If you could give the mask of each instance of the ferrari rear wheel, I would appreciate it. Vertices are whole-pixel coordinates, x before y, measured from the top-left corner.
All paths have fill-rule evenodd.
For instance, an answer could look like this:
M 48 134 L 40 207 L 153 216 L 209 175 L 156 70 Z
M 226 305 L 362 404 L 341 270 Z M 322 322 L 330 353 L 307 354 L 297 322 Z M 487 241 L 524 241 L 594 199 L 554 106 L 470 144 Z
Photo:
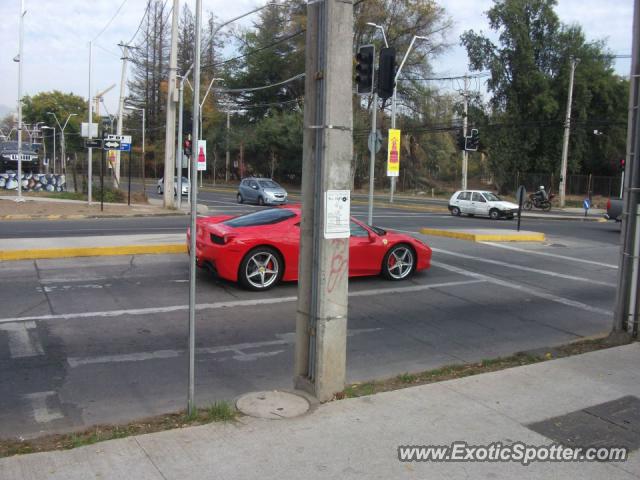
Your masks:
M 382 272 L 384 277 L 390 280 L 402 280 L 408 277 L 413 272 L 416 260 L 415 254 L 411 247 L 405 244 L 400 244 L 391 248 L 384 257 Z
M 239 271 L 239 281 L 242 286 L 250 290 L 259 291 L 266 290 L 278 283 L 283 273 L 283 263 L 279 253 L 275 250 L 269 247 L 258 247 L 247 253 L 241 263 Z

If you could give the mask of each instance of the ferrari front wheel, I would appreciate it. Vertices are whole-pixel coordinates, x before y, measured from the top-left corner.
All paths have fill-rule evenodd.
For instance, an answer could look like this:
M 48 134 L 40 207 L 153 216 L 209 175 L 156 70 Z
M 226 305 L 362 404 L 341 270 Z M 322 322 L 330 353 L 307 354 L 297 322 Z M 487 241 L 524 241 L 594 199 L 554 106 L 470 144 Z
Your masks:
M 414 252 L 411 247 L 405 244 L 401 244 L 393 247 L 388 251 L 384 258 L 382 272 L 384 277 L 390 280 L 402 280 L 408 277 L 413 272 L 416 260 Z
M 249 290 L 260 291 L 269 289 L 279 282 L 283 272 L 283 263 L 279 253 L 275 250 L 269 247 L 258 247 L 247 253 L 243 259 L 240 266 L 238 279 L 241 285 Z

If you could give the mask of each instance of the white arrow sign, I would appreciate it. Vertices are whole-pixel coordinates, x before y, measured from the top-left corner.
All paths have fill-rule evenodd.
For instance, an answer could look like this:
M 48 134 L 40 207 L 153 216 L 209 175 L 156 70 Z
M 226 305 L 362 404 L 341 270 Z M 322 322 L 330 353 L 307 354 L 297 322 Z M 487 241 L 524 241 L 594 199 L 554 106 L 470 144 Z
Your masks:
M 104 145 L 106 149 L 119 149 L 120 147 L 120 142 L 116 141 L 106 141 L 105 140 Z

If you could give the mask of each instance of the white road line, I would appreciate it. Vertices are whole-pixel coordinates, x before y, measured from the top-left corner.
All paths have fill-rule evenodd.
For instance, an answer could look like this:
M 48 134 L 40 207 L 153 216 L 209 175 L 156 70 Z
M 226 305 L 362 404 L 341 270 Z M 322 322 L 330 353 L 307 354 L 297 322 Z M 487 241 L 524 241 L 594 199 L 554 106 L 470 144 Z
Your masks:
M 29 331 L 37 329 L 34 321 L 27 321 L 25 322 L 12 324 L 0 325 L 0 330 L 7 332 L 8 344 L 10 352 L 12 358 L 22 358 L 39 356 L 44 354 L 42 346 L 35 330 L 31 335 Z
M 515 283 L 512 281 L 504 281 L 490 276 L 441 263 L 432 261 L 432 265 L 436 266 L 455 273 L 469 277 L 481 280 L 504 287 L 517 290 L 527 294 L 555 302 L 563 305 L 572 307 L 591 312 L 609 316 L 613 315 L 611 311 L 590 306 L 584 303 L 561 297 L 539 290 L 535 288 Z
M 513 264 L 505 262 L 483 258 L 445 250 L 437 248 L 432 248 L 432 252 L 454 256 L 458 258 L 466 259 L 500 266 L 513 269 L 559 278 L 575 281 L 583 282 L 595 285 L 599 285 L 614 288 L 618 286 L 613 283 L 600 281 L 585 277 L 579 277 L 546 270 L 537 269 Z
M 557 254 L 550 253 L 531 250 L 527 250 L 507 245 L 500 244 L 491 242 L 480 242 L 482 244 L 500 248 L 519 252 L 523 253 L 540 255 L 545 256 L 576 262 L 588 264 L 610 268 L 614 269 L 618 269 L 618 265 L 608 264 L 600 262 L 561 255 Z
M 157 307 L 91 312 L 82 312 L 62 314 L 25 317 L 0 318 L 0 324 L 16 322 L 37 321 L 64 320 L 86 318 L 103 318 L 130 315 L 144 315 L 168 313 L 188 310 L 188 305 L 177 305 L 165 307 Z M 265 298 L 201 304 L 196 305 L 196 311 L 251 306 L 260 306 L 297 301 L 297 295 L 285 297 Z M 397 293 L 412 292 L 476 282 L 463 281 L 461 282 L 452 282 L 381 289 L 375 289 L 350 292 L 348 296 L 353 297 L 376 295 L 387 293 Z
M 232 352 L 235 354 L 232 358 L 239 361 L 253 361 L 264 357 L 276 355 L 285 351 L 279 350 L 268 352 L 252 352 L 246 353 L 244 350 L 277 346 L 281 347 L 295 344 L 295 332 L 276 334 L 277 340 L 245 343 L 213 347 L 204 347 L 196 349 L 196 355 L 213 355 L 221 353 Z M 110 363 L 131 362 L 172 358 L 178 357 L 186 354 L 186 350 L 160 350 L 152 352 L 139 352 L 124 354 L 119 354 L 90 357 L 68 357 L 67 361 L 70 367 L 74 368 L 85 365 Z M 366 329 L 350 329 L 347 334 L 349 337 L 357 335 L 377 332 L 382 330 L 382 328 L 370 328 Z
M 57 393 L 53 391 L 47 391 L 45 392 L 40 392 L 25 394 L 23 397 L 30 402 L 33 409 L 34 420 L 38 423 L 48 423 L 54 420 L 65 418 L 57 408 L 50 408 L 47 404 L 47 398 L 52 397 L 57 397 Z

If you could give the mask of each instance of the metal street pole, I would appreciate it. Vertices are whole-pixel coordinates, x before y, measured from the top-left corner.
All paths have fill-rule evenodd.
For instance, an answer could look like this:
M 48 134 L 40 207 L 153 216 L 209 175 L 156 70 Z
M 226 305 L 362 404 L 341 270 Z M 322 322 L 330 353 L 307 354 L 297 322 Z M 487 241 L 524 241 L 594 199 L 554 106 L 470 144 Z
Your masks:
M 578 60 L 572 56 L 571 61 L 571 68 L 570 79 L 567 103 L 566 118 L 565 116 L 563 143 L 562 152 L 562 162 L 561 166 L 559 191 L 560 201 L 560 207 L 565 208 L 566 192 L 566 180 L 568 164 L 568 151 L 570 132 L 570 125 L 574 79 L 576 65 Z
M 374 88 L 372 108 L 371 129 L 370 138 L 374 137 L 376 141 L 371 142 L 370 149 L 369 181 L 368 210 L 368 224 L 373 225 L 373 212 L 374 190 L 375 162 L 377 137 L 376 129 L 377 117 L 377 109 L 378 97 L 377 92 Z
M 146 194 L 145 175 L 145 108 L 132 106 L 133 105 L 125 105 L 124 108 L 130 110 L 141 111 L 142 115 L 142 153 L 141 170 L 143 189 L 143 193 Z
M 193 174 L 191 178 L 190 190 L 191 210 L 190 235 L 190 258 L 189 305 L 189 330 L 188 340 L 189 362 L 188 397 L 187 411 L 190 416 L 195 412 L 194 388 L 195 384 L 195 315 L 196 293 L 196 231 L 197 209 L 197 175 Z M 199 137 L 198 126 L 200 103 L 199 95 L 200 89 L 200 69 L 202 0 L 196 0 L 195 23 L 194 69 L 193 102 L 193 139 L 197 141 Z M 193 153 L 190 160 L 192 172 L 197 172 L 197 155 Z
M 174 193 L 175 189 L 174 180 L 176 146 L 175 144 L 176 126 L 175 122 L 176 112 L 176 105 L 178 101 L 177 80 L 177 58 L 178 40 L 179 0 L 173 0 L 171 39 L 169 63 L 169 70 L 165 135 L 165 143 L 164 188 L 163 203 L 165 208 L 175 208 Z M 181 195 L 181 191 L 177 191 L 177 196 Z
M 306 62 L 302 186 L 302 210 L 297 313 L 296 318 L 295 381 L 297 388 L 309 391 L 321 401 L 327 401 L 344 388 L 346 368 L 346 341 L 348 310 L 348 285 L 350 186 L 353 141 L 352 94 L 353 81 L 352 72 L 353 3 L 341 0 L 326 0 L 307 3 Z
M 23 127 L 22 118 L 22 85 L 23 63 L 23 48 L 24 26 L 24 17 L 27 13 L 24 9 L 24 0 L 21 0 L 20 7 L 19 32 L 19 48 L 18 57 L 13 60 L 18 62 L 18 130 L 17 134 L 18 140 L 18 195 L 15 201 L 20 202 L 24 201 L 22 194 L 22 131 Z
M 227 110 L 226 127 L 226 147 L 225 170 L 225 182 L 228 183 L 229 179 L 230 157 L 230 143 L 229 139 L 230 131 L 230 112 L 231 111 Z
M 376 122 L 377 124 L 377 108 L 378 100 L 377 91 L 374 87 L 372 109 L 371 132 L 370 137 L 376 135 L 376 141 L 373 142 L 373 148 L 370 149 L 369 183 L 368 214 L 368 224 L 373 225 L 373 205 L 375 173 L 375 161 L 377 137 L 376 129 L 377 130 Z M 385 45 L 388 49 L 388 44 L 384 28 L 380 25 L 371 22 L 367 22 L 368 25 L 380 30 L 382 34 Z
M 640 281 L 640 157 L 638 153 L 640 146 L 640 62 L 638 58 L 640 51 L 640 0 L 634 0 L 634 11 L 630 81 L 629 107 L 627 135 L 627 152 L 625 162 L 624 190 L 622 196 L 623 207 L 621 235 L 622 243 L 620 251 L 620 265 L 618 271 L 618 278 L 617 293 L 614 313 L 613 332 L 637 337 L 640 306 L 640 296 L 638 292 Z
M 462 151 L 462 181 L 461 188 L 466 191 L 468 183 L 468 153 L 466 149 L 466 141 L 468 122 L 468 76 L 465 74 L 464 79 L 463 104 L 464 111 L 463 112 L 463 129 L 462 134 L 465 141 Z
M 122 62 L 120 87 L 119 98 L 117 129 L 117 135 L 122 135 L 123 123 L 123 112 L 126 81 L 127 65 L 129 50 L 129 46 L 122 43 L 118 45 L 123 49 L 123 57 L 121 58 Z M 120 151 L 116 151 L 116 161 L 113 169 L 114 187 L 119 189 L 120 185 Z
M 89 45 L 89 58 L 88 101 L 88 118 L 89 126 L 88 139 L 91 140 L 92 138 L 93 105 L 92 98 L 92 43 L 90 40 Z M 92 205 L 92 159 L 93 149 L 89 146 L 87 154 L 87 184 L 88 192 L 87 201 L 88 205 Z
M 55 173 L 55 128 L 53 127 L 47 126 L 45 124 L 42 128 L 44 131 L 44 129 L 49 130 L 53 130 L 53 158 L 49 160 L 49 165 L 47 168 L 47 174 L 51 170 L 54 175 Z M 47 146 L 46 145 L 46 141 L 43 134 L 43 145 Z M 46 157 L 46 152 L 45 155 Z
M 392 99 L 392 115 L 391 128 L 394 129 L 396 128 L 397 100 L 397 85 L 399 76 L 406 61 L 408 56 L 412 49 L 416 39 L 420 39 L 427 40 L 428 38 L 424 36 L 414 35 L 399 67 L 394 78 L 394 87 Z M 391 177 L 390 198 L 390 203 L 393 203 L 394 194 L 396 179 L 396 177 Z

